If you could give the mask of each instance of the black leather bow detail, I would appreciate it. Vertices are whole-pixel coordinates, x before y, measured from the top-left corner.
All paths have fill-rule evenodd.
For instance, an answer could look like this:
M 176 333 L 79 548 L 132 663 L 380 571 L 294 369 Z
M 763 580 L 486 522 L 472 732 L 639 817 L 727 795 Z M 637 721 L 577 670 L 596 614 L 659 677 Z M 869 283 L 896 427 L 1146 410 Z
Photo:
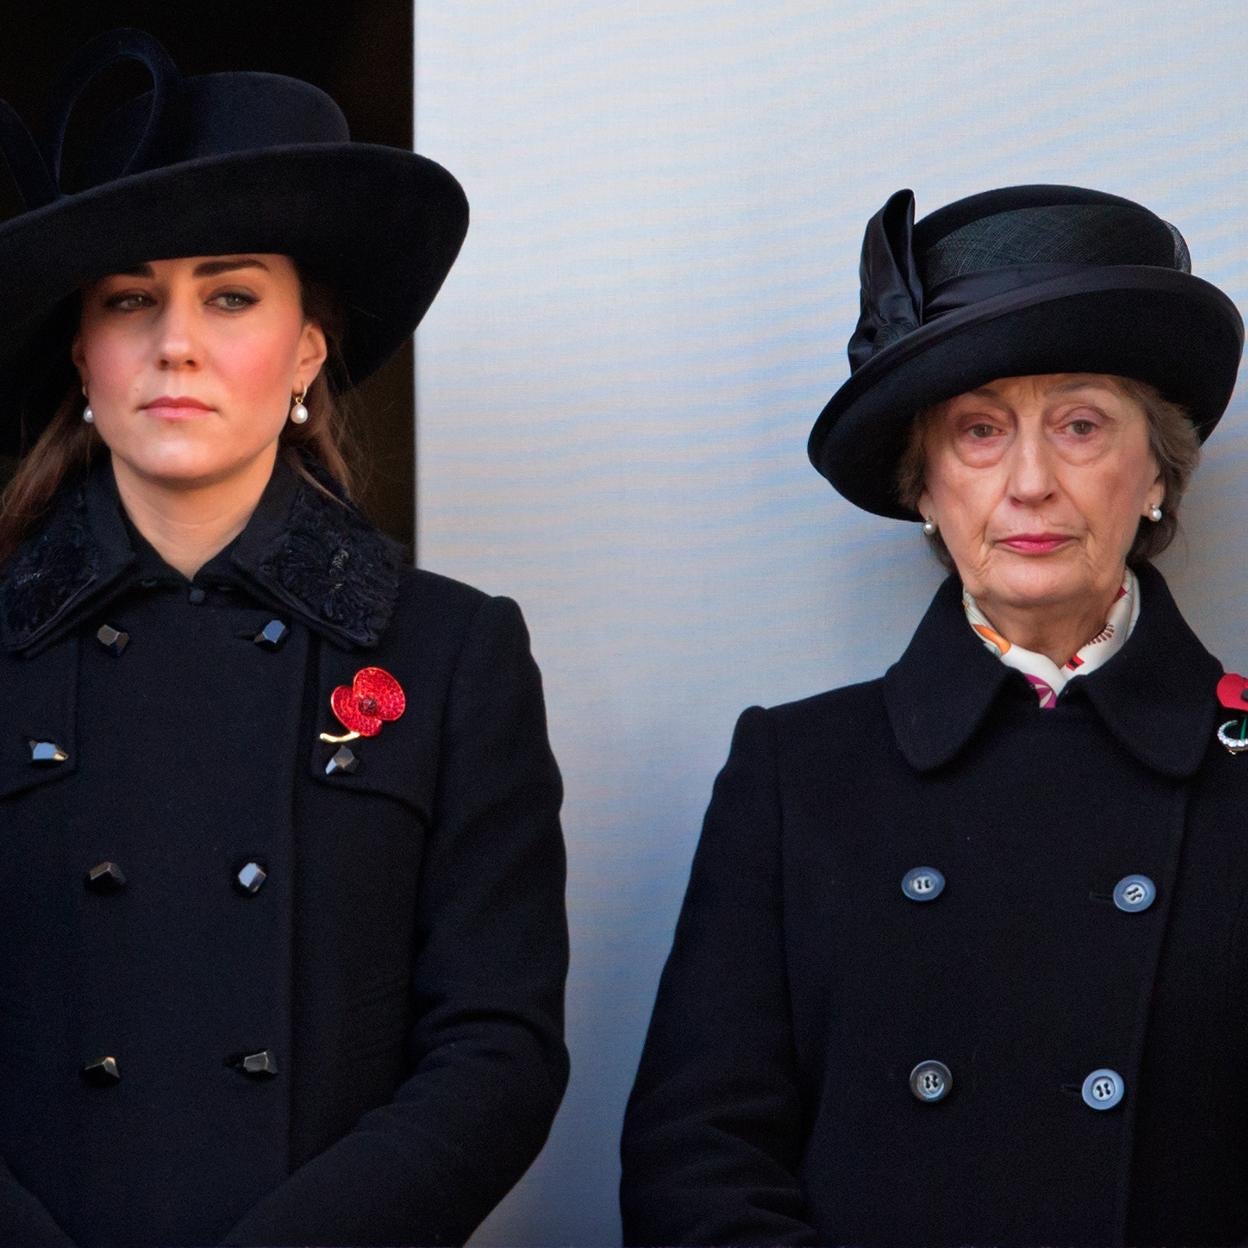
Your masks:
M 895 192 L 868 222 L 864 236 L 860 266 L 860 318 L 848 346 L 851 372 L 855 372 L 882 349 L 919 326 L 923 317 L 924 292 L 913 251 L 914 195 L 909 189 Z
M 61 181 L 64 140 L 72 112 L 83 92 L 98 75 L 121 60 L 136 60 L 149 71 L 153 85 L 149 115 L 142 137 L 125 163 L 122 174 L 145 169 L 162 133 L 162 125 L 178 89 L 181 77 L 167 50 L 155 39 L 141 30 L 119 29 L 100 36 L 86 44 L 65 70 L 54 93 L 53 123 L 47 141 L 41 148 L 15 111 L 6 102 L 0 101 L 0 152 L 4 157 L 27 211 L 38 209 L 62 197 Z

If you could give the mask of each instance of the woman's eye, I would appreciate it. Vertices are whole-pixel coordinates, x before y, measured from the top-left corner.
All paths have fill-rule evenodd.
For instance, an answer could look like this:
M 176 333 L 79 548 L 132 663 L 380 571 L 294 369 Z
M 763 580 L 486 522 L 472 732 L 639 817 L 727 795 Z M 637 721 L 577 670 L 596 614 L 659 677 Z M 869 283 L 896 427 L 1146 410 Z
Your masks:
M 1067 423 L 1067 429 L 1074 435 L 1078 437 L 1087 437 L 1096 432 L 1097 426 L 1095 422 L 1089 419 L 1083 418 L 1077 418 Z
M 146 292 L 120 292 L 106 298 L 105 303 L 106 307 L 124 312 L 138 310 L 152 305 L 154 301 Z
M 234 311 L 241 310 L 256 303 L 257 299 L 252 295 L 246 292 L 236 291 L 225 291 L 215 295 L 208 301 L 227 311 Z
M 990 438 L 995 435 L 997 431 L 996 426 L 986 422 L 980 422 L 968 426 L 967 431 L 972 438 L 978 440 L 984 440 Z

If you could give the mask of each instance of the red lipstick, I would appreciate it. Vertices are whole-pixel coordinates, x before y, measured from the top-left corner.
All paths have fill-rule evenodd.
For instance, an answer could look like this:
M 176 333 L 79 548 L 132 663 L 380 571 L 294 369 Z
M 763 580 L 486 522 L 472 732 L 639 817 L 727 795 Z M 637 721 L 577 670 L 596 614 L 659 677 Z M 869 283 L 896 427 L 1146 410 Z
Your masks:
M 1071 540 L 1069 535 L 1046 532 L 1042 533 L 1023 533 L 1000 539 L 996 543 L 1018 553 L 1027 554 L 1045 554 L 1057 549 Z

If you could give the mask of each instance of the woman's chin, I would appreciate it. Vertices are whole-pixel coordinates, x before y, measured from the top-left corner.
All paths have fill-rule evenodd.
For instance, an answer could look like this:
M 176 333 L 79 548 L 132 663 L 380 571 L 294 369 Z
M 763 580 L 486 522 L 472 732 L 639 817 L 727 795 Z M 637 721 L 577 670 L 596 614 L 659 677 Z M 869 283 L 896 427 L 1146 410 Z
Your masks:
M 1003 574 L 992 579 L 996 582 L 991 588 L 992 596 L 1015 609 L 1042 608 L 1062 603 L 1080 603 L 1085 599 L 1102 596 L 1103 590 L 1088 574 L 1086 567 L 1068 561 L 1034 560 L 1021 567 L 1004 570 Z
M 159 489 L 182 490 L 220 484 L 233 478 L 248 478 L 256 457 L 239 458 L 235 455 L 225 456 L 207 453 L 207 448 L 194 446 L 160 448 L 155 454 L 147 447 L 144 454 L 132 456 L 113 450 L 113 462 L 133 477 Z M 271 459 L 267 466 L 271 469 Z

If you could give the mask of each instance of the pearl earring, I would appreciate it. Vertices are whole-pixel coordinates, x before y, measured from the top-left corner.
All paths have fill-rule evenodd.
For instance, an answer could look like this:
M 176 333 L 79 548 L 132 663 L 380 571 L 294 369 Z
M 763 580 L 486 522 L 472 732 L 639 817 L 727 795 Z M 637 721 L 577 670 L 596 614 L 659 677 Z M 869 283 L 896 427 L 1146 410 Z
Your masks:
M 94 420 L 94 413 L 90 403 L 86 385 L 82 385 L 82 392 L 83 396 L 87 401 L 82 413 L 81 418 L 86 424 L 92 424 Z
M 933 518 L 929 516 L 925 520 L 922 527 L 923 534 L 930 538 L 936 534 L 938 526 Z
M 1148 516 L 1154 523 L 1158 522 L 1162 519 L 1163 513 L 1160 504 L 1152 504 L 1149 511 Z
M 302 425 L 308 421 L 310 413 L 304 402 L 307 391 L 306 386 L 298 395 L 292 396 L 292 405 L 289 416 L 290 420 L 295 424 Z

